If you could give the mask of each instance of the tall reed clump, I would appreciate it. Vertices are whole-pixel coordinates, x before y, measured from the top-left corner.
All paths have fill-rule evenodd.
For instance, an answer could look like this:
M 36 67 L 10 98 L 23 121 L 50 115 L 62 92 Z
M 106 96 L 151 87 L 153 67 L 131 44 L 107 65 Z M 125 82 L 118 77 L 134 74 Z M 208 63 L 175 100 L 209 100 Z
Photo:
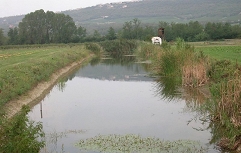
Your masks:
M 154 45 L 149 43 L 143 42 L 139 44 L 137 49 L 136 50 L 137 57 L 141 59 L 142 60 L 153 59 L 154 61 L 154 57 L 156 59 L 159 59 L 162 53 L 162 48 L 158 45 Z
M 206 56 L 204 56 L 202 52 L 198 53 L 191 52 L 193 53 L 188 54 L 185 60 L 184 64 L 182 68 L 182 83 L 184 86 L 195 87 L 199 87 L 206 84 L 209 79 L 208 74 L 209 65 L 209 61 Z
M 182 72 L 184 64 L 185 66 L 186 61 L 191 60 L 191 58 L 195 56 L 194 48 L 188 44 L 184 42 L 184 40 L 180 38 L 177 38 L 176 41 L 176 45 L 173 47 L 169 47 L 168 45 L 164 45 L 163 50 L 162 56 L 158 59 L 158 64 L 160 64 L 160 74 L 166 76 L 173 76 L 178 77 L 182 76 Z
M 10 119 L 5 116 L 4 117 L 0 117 L 0 152 L 5 153 L 17 153 L 30 152 L 35 153 L 39 152 L 42 147 L 44 147 L 45 143 L 43 139 L 44 137 L 44 133 L 42 130 L 42 124 L 33 122 L 28 119 L 27 114 L 30 110 L 28 106 L 24 106 L 19 114 Z
M 239 69 L 235 69 L 231 75 L 219 82 L 215 83 L 212 85 L 210 90 L 213 96 L 214 101 L 213 104 L 213 108 L 210 112 L 211 115 L 210 115 L 213 122 L 217 122 L 221 125 L 218 126 L 221 127 L 226 130 L 221 134 L 218 144 L 223 148 L 231 150 L 235 150 L 240 149 L 241 143 L 241 102 L 240 104 L 241 98 L 241 73 Z

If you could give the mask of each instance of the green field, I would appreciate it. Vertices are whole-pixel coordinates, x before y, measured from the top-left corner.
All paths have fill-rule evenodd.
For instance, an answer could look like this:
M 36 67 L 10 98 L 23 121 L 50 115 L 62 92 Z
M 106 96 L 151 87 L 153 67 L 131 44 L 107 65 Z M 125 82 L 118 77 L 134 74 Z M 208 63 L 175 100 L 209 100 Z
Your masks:
M 207 55 L 213 60 L 229 60 L 229 61 L 241 64 L 241 39 L 235 39 L 233 40 L 228 40 L 212 42 L 197 42 L 191 43 L 189 44 L 194 45 L 195 49 L 195 51 L 201 51 L 206 55 Z
M 35 47 L 18 49 L 14 49 L 0 50 L 0 108 L 6 103 L 11 100 L 25 93 L 29 90 L 35 87 L 39 82 L 48 80 L 51 74 L 69 64 L 87 57 L 90 53 L 90 51 L 86 49 L 84 45 L 77 45 L 73 46 L 65 45 L 58 46 L 47 46 L 39 48 L 40 47 Z

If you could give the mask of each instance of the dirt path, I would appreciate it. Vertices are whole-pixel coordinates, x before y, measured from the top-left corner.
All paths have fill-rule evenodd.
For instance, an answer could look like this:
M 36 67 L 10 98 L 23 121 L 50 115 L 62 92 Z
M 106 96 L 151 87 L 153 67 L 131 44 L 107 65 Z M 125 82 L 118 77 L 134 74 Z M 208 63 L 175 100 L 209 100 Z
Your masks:
M 30 91 L 16 99 L 8 102 L 9 103 L 5 104 L 4 108 L 6 111 L 8 117 L 10 118 L 16 114 L 20 111 L 23 105 L 28 105 L 31 107 L 38 103 L 39 102 L 44 98 L 46 94 L 50 92 L 50 91 L 57 82 L 59 78 L 60 78 L 67 75 L 72 71 L 79 66 L 86 60 L 90 58 L 91 58 L 92 55 L 90 55 L 90 56 L 77 62 L 75 62 L 59 70 L 53 74 L 52 75 L 49 80 L 49 81 L 44 82 L 40 82 L 34 89 Z

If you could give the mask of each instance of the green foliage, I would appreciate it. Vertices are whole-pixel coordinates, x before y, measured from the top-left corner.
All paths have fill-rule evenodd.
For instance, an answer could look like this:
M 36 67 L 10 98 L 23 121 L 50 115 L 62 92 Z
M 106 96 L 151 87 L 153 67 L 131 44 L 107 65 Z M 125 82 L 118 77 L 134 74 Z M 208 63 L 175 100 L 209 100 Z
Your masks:
M 67 43 L 72 41 L 74 34 L 76 30 L 77 29 L 73 20 L 70 16 L 62 14 L 56 14 L 52 12 L 49 11 L 45 13 L 43 9 L 27 14 L 19 24 L 19 33 L 18 37 L 19 37 L 20 44 L 34 44 L 55 43 Z M 12 36 L 12 31 L 8 33 Z M 13 40 L 18 38 L 12 38 L 9 40 Z
M 6 37 L 4 36 L 3 29 L 0 28 L 0 46 L 7 44 L 6 43 Z
M 104 51 L 111 53 L 126 53 L 126 54 L 130 53 L 130 54 L 134 52 L 134 51 L 137 47 L 137 42 L 138 41 L 134 40 L 118 39 L 116 40 L 106 41 L 100 42 L 100 44 L 102 47 Z
M 212 62 L 210 68 L 209 72 L 209 76 L 214 82 L 219 83 L 222 81 L 227 81 L 227 79 L 228 79 L 232 76 L 234 71 L 235 71 L 235 67 L 234 66 L 230 61 L 226 60 L 220 60 Z
M 97 55 L 99 55 L 102 50 L 102 49 L 100 45 L 96 43 L 85 43 L 85 48 L 91 51 Z
M 237 38 L 240 34 L 240 32 L 241 30 L 239 25 L 239 31 L 237 31 L 238 26 L 231 26 L 231 24 L 227 23 L 212 23 L 208 22 L 205 27 L 205 32 L 211 37 L 209 38 L 213 40 L 224 39 L 230 39 Z
M 154 54 L 155 56 L 156 52 L 160 52 L 160 48 L 161 50 L 160 46 L 154 45 L 150 43 L 145 43 L 143 42 L 139 44 L 137 50 L 136 49 L 135 54 L 139 55 L 138 56 L 138 58 L 142 58 L 144 60 L 152 58 Z
M 87 33 L 85 28 L 81 26 L 80 25 L 77 29 L 76 33 L 73 38 L 73 42 L 75 43 L 80 42 L 84 42 L 86 38 Z
M 19 42 L 18 33 L 18 28 L 16 27 L 14 28 L 10 28 L 8 32 L 8 38 L 9 36 L 8 44 L 13 45 L 15 44 L 16 46 Z
M 12 153 L 29 152 L 35 153 L 39 152 L 42 147 L 44 147 L 45 143 L 42 138 L 44 137 L 44 134 L 42 130 L 42 124 L 40 123 L 35 123 L 29 120 L 26 114 L 30 111 L 29 107 L 25 106 L 24 106 L 19 114 L 10 119 L 7 118 L 3 116 L 0 119 L 0 152 L 10 152 Z
M 115 31 L 113 27 L 110 27 L 108 31 L 108 35 L 107 33 L 106 38 L 108 40 L 113 40 L 117 38 Z
M 169 51 L 162 55 L 159 61 L 161 67 L 161 71 L 160 74 L 166 76 L 176 76 L 180 75 L 181 72 L 180 71 L 181 69 L 180 68 L 182 65 L 182 63 L 180 63 L 180 54 L 178 52 L 174 51 Z
M 142 40 L 143 38 L 143 28 L 141 26 L 141 21 L 138 19 L 136 18 L 131 21 L 127 22 L 125 22 L 125 24 L 123 26 L 122 31 L 122 35 L 121 37 L 125 39 L 135 39 Z
M 162 45 L 161 45 L 164 50 L 166 51 L 170 51 L 171 50 L 171 46 L 170 43 L 169 43 L 164 40 L 162 43 Z

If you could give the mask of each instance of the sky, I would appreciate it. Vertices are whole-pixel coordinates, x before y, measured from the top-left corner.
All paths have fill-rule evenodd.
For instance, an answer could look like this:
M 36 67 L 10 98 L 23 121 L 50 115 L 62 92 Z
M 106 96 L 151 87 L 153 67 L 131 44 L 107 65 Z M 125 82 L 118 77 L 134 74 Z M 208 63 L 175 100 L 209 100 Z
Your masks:
M 11 16 L 29 14 L 27 13 L 33 12 L 36 10 L 42 9 L 46 11 L 51 11 L 55 12 L 68 10 L 72 9 L 83 8 L 100 4 L 104 4 L 114 2 L 133 1 L 131 0 L 0 0 L 0 17 L 4 17 Z

